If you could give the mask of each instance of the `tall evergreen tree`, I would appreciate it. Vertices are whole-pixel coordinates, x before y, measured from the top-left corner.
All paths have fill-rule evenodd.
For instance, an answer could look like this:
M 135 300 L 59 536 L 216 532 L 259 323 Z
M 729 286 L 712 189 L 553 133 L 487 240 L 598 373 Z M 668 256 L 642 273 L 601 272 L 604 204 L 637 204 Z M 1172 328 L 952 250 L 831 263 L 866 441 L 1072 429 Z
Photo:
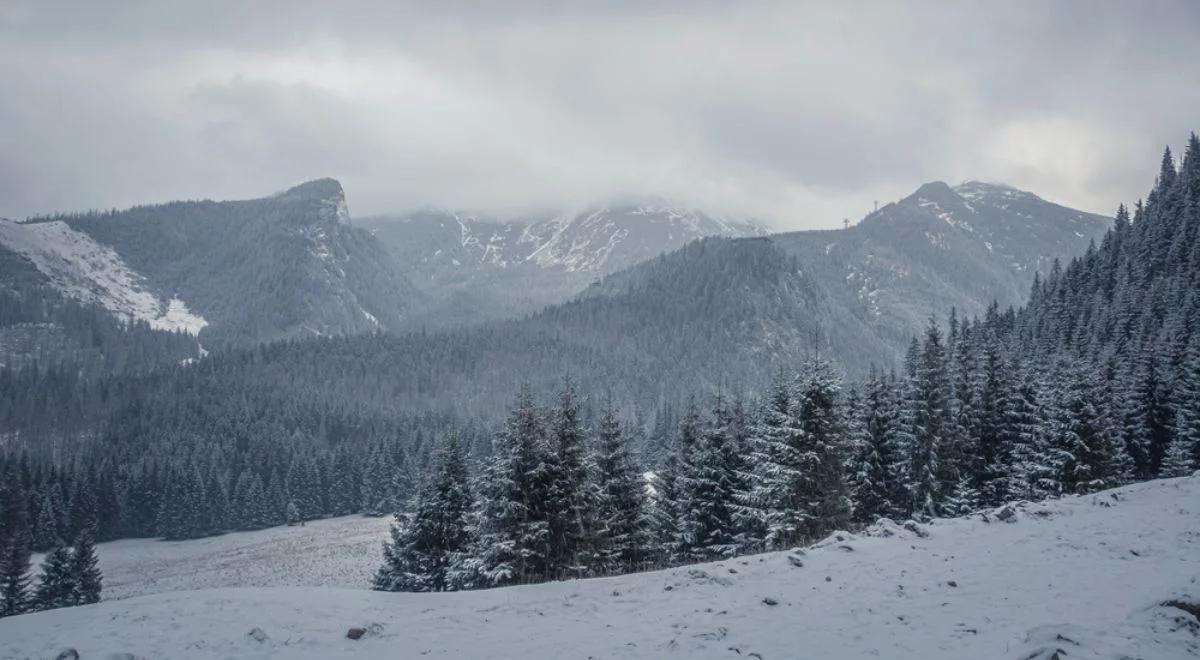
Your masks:
M 499 586 L 546 580 L 556 577 L 552 557 L 547 505 L 551 497 L 551 463 L 554 459 L 550 446 L 544 421 L 528 386 L 523 386 L 496 441 L 495 452 L 480 478 L 478 523 L 469 560 L 463 571 L 470 574 L 469 583 L 475 586 Z
M 46 610 L 70 606 L 75 603 L 75 583 L 71 570 L 71 563 L 72 557 L 70 548 L 62 545 L 51 550 L 46 556 L 41 566 L 41 575 L 33 596 L 34 606 L 39 610 Z
M 907 476 L 913 511 L 925 517 L 933 517 L 940 514 L 940 504 L 944 494 L 946 467 L 942 464 L 941 454 L 950 422 L 946 357 L 941 333 L 935 321 L 931 319 L 925 334 L 925 339 L 915 366 L 915 372 L 910 385 L 908 405 L 911 411 L 912 441 L 911 453 L 908 459 Z
M 102 575 L 98 565 L 98 559 L 96 555 L 94 537 L 91 530 L 84 529 L 76 540 L 72 551 L 69 569 L 73 590 L 73 604 L 80 605 L 90 604 L 99 602 L 102 588 Z
M 551 412 L 550 435 L 551 452 L 547 458 L 549 485 L 549 500 L 545 503 L 550 539 L 550 561 L 556 574 L 564 576 L 580 576 L 585 574 L 593 561 L 596 549 L 588 546 L 596 524 L 592 514 L 594 503 L 587 498 L 586 435 L 581 418 L 580 403 L 573 383 L 567 377 L 559 394 L 557 405 Z
M 606 400 L 600 417 L 595 448 L 591 457 L 591 482 L 594 486 L 595 517 L 598 522 L 598 560 L 601 573 L 613 573 L 637 570 L 648 558 L 648 535 L 645 505 L 644 482 L 631 454 L 611 397 Z
M 704 427 L 678 479 L 680 493 L 679 516 L 679 535 L 680 555 L 694 562 L 733 556 L 741 549 L 735 519 L 736 496 L 744 490 L 740 458 L 730 427 L 730 414 L 719 396 L 712 417 Z
M 456 587 L 452 574 L 453 564 L 466 549 L 468 541 L 467 519 L 471 505 L 465 460 L 457 437 L 451 436 L 439 453 L 433 475 L 418 489 L 410 513 L 396 513 L 396 522 L 391 529 L 391 540 L 384 547 L 384 562 L 374 579 L 373 588 L 377 590 L 418 592 L 445 591 Z
M 857 438 L 852 441 L 854 455 L 849 472 L 854 505 L 853 518 L 856 522 L 869 523 L 880 517 L 892 517 L 905 514 L 906 506 L 902 503 L 905 499 L 899 477 L 899 413 L 894 389 L 884 376 L 873 370 L 866 382 L 863 402 L 855 413 L 860 417 L 854 428 Z

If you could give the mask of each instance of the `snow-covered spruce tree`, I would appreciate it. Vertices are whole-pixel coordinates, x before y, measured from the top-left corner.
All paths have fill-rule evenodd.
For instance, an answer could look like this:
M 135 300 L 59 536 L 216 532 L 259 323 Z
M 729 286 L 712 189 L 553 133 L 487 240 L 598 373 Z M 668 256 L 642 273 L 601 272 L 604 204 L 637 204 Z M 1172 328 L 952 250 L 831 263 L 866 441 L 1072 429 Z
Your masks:
M 32 529 L 33 537 L 33 550 L 38 551 L 47 551 L 61 545 L 60 520 L 57 508 L 49 492 L 47 492 L 42 496 L 35 524 Z
M 478 513 L 469 558 L 459 569 L 460 573 L 471 576 L 469 586 L 487 587 L 543 581 L 554 578 L 547 510 L 551 484 L 549 466 L 554 459 L 549 443 L 545 423 L 528 386 L 522 386 L 503 428 L 496 438 L 493 457 L 486 466 L 479 481 Z
M 979 508 L 981 497 L 968 476 L 964 475 L 954 485 L 945 499 L 942 506 L 942 514 L 948 517 L 954 517 L 963 516 L 975 511 Z
M 1058 371 L 1066 390 L 1059 389 L 1056 407 L 1057 418 L 1052 421 L 1052 441 L 1056 448 L 1056 462 L 1059 473 L 1057 479 L 1063 493 L 1080 494 L 1103 489 L 1113 484 L 1114 447 L 1112 430 L 1107 427 L 1104 417 L 1098 412 L 1094 404 L 1102 390 L 1091 376 L 1078 370 L 1063 368 Z
M 808 538 L 818 538 L 835 529 L 844 528 L 849 519 L 851 509 L 844 479 L 845 451 L 847 444 L 845 424 L 839 416 L 840 407 L 838 401 L 841 390 L 841 378 L 835 371 L 829 361 L 814 357 L 805 362 L 802 367 L 796 392 L 797 414 L 804 444 L 804 453 L 813 456 L 813 485 L 815 489 L 809 501 L 811 515 L 804 530 Z
M 969 320 L 959 323 L 952 308 L 949 338 L 947 344 L 948 376 L 950 380 L 949 397 L 949 417 L 941 453 L 942 467 L 942 488 L 948 492 L 960 490 L 959 483 L 965 479 L 972 483 L 972 491 L 984 472 L 979 444 L 981 416 L 979 405 L 980 397 L 977 368 L 976 345 Z
M 92 530 L 84 529 L 76 540 L 73 548 L 69 565 L 69 572 L 73 590 L 72 605 L 83 605 L 99 602 L 102 588 L 102 574 L 98 567 L 98 559 L 96 555 L 94 536 Z
M 1191 466 L 1200 467 L 1200 332 L 1191 341 L 1174 387 L 1176 418 L 1174 428 L 1174 438 L 1167 452 L 1172 457 L 1172 470 L 1178 470 L 1182 464 L 1179 453 L 1189 454 Z M 1200 226 L 1196 230 L 1200 240 Z M 1200 248 L 1196 254 L 1200 259 Z M 1199 217 L 1196 224 L 1200 224 Z
M 902 503 L 903 493 L 899 478 L 898 438 L 899 413 L 894 389 L 884 376 L 873 369 L 866 382 L 862 403 L 856 411 L 859 418 L 853 428 L 856 438 L 852 438 L 851 444 L 854 456 L 850 464 L 849 478 L 852 487 L 853 521 L 868 524 L 881 517 L 893 517 L 905 514 L 906 508 Z
M 632 457 L 611 396 L 606 398 L 599 420 L 595 446 L 589 461 L 595 516 L 598 523 L 597 572 L 609 574 L 635 571 L 647 562 L 648 522 L 646 518 L 644 484 L 641 474 Z
M 438 453 L 432 475 L 419 489 L 414 498 L 410 512 L 396 514 L 396 521 L 391 528 L 390 541 L 384 545 L 384 562 L 374 578 L 373 589 L 383 591 L 432 592 L 457 588 L 451 577 L 452 564 L 466 548 L 468 541 L 467 517 L 472 503 L 468 482 L 465 460 L 457 437 L 451 436 Z
M 945 352 L 941 332 L 934 319 L 930 319 L 916 364 L 907 402 L 910 411 L 913 437 L 907 472 L 908 488 L 914 513 L 928 519 L 941 514 L 940 505 L 943 498 L 943 479 L 945 472 L 941 459 L 941 452 L 951 420 L 948 396 L 948 382 Z
M 352 453 L 348 450 L 340 449 L 336 453 L 332 468 L 328 494 L 329 510 L 331 514 L 336 516 L 347 515 L 358 510 L 361 499 L 359 488 L 361 479 L 356 471 Z
M 997 506 L 1009 499 L 1008 467 L 1021 435 L 1014 404 L 1016 394 L 1011 366 L 1004 359 L 1001 348 L 994 332 L 989 329 L 982 342 L 978 404 L 978 461 L 979 471 L 976 476 L 982 505 Z M 989 308 L 989 316 L 997 314 L 994 305 Z
M 77 469 L 71 479 L 72 486 L 68 503 L 67 527 L 66 532 L 71 539 L 89 526 L 94 529 L 98 519 L 98 512 L 93 473 L 87 469 Z
M 846 448 L 849 443 L 839 401 L 840 381 L 827 361 L 811 358 L 804 363 L 794 386 L 779 376 L 772 387 L 752 436 L 751 483 L 742 501 L 760 510 L 766 525 L 767 547 L 781 548 L 817 538 L 835 528 L 842 527 L 849 520 L 850 508 L 844 477 Z
M 1172 435 L 1171 425 L 1174 421 L 1168 394 L 1161 376 L 1158 357 L 1150 350 L 1139 357 L 1133 365 L 1131 373 L 1135 374 L 1131 389 L 1127 393 L 1128 404 L 1126 421 L 1127 427 L 1126 444 L 1133 452 L 1138 479 L 1150 479 L 1157 475 Z
M 157 518 L 157 532 L 168 540 L 178 540 L 200 537 L 208 533 L 206 516 L 203 505 L 205 501 L 203 483 L 195 466 L 190 464 L 184 464 L 170 473 Z
M 1192 456 L 1192 450 L 1184 437 L 1177 435 L 1168 446 L 1164 457 L 1159 475 L 1161 477 L 1181 477 L 1190 475 L 1195 469 L 1195 463 Z
M 586 434 L 581 418 L 580 402 L 573 383 L 567 377 L 558 396 L 557 404 L 550 412 L 549 438 L 551 453 L 547 466 L 549 482 L 549 499 L 545 504 L 550 541 L 549 560 L 555 577 L 579 577 L 587 575 L 597 551 L 594 546 L 595 536 L 594 502 L 588 500 L 585 438 Z
M 735 518 L 736 496 L 745 490 L 742 476 L 745 472 L 729 425 L 731 417 L 722 400 L 718 396 L 712 418 L 704 426 L 687 462 L 677 478 L 680 495 L 679 504 L 679 556 L 688 561 L 703 561 L 734 556 L 741 550 Z
M 74 604 L 75 596 L 75 584 L 71 570 L 72 553 L 69 547 L 60 546 L 51 550 L 46 556 L 41 566 L 41 575 L 33 596 L 34 607 L 40 611 L 70 606 Z
M 0 485 L 0 617 L 16 615 L 30 610 L 31 604 L 30 584 L 31 544 L 26 496 L 21 486 L 20 478 L 14 469 L 4 476 L 7 483 Z
M 1022 368 L 1016 375 L 1018 381 L 1011 403 L 1011 421 L 1016 438 L 1007 470 L 1007 480 L 1006 489 L 1009 499 L 1040 499 L 1058 494 L 1056 473 L 1049 455 L 1053 451 L 1050 431 L 1053 408 L 1051 397 L 1046 393 L 1038 375 L 1028 368 Z
M 653 493 L 648 503 L 653 561 L 661 565 L 666 565 L 685 561 L 681 539 L 681 525 L 684 493 L 682 477 L 687 472 L 700 436 L 700 419 L 694 401 L 689 401 L 687 409 L 669 443 L 670 447 L 663 465 L 657 472 L 653 481 Z
M 360 506 L 364 515 L 378 517 L 393 511 L 393 505 L 391 501 L 390 474 L 390 463 L 387 459 L 386 455 L 380 448 L 376 448 L 368 455 L 360 486 L 361 500 Z
M 792 547 L 804 538 L 812 513 L 807 505 L 815 488 L 813 484 L 815 455 L 808 452 L 798 416 L 792 380 L 780 370 L 763 402 L 750 436 L 750 468 L 747 481 L 749 486 L 739 496 L 740 503 L 759 512 L 765 527 L 764 545 L 772 549 Z

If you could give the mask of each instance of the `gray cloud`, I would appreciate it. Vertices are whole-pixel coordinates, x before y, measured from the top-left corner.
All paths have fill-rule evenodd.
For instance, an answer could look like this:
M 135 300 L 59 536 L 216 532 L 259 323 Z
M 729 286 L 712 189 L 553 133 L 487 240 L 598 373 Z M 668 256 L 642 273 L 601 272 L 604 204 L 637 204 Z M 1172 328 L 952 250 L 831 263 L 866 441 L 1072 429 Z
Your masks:
M 613 196 L 654 195 L 727 213 L 755 215 L 787 228 L 835 226 L 842 217 L 860 217 L 875 200 L 895 199 L 927 180 L 1003 180 L 1061 202 L 1104 213 L 1144 193 L 1154 175 L 1157 150 L 1195 130 L 1200 104 L 1200 4 L 1183 2 L 869 3 L 840 8 L 814 3 L 580 3 L 356 3 L 10 2 L 0 7 L 0 212 L 17 217 L 45 211 L 108 207 L 179 198 L 257 196 L 318 175 L 342 179 L 356 215 L 427 205 L 502 211 L 577 205 Z

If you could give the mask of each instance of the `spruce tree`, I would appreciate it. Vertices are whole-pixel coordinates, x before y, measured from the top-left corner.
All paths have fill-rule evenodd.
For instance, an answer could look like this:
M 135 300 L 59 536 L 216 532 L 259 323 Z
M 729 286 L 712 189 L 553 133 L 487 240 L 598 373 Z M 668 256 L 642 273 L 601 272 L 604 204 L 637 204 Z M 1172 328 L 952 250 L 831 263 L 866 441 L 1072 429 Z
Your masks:
M 1174 427 L 1174 437 L 1166 454 L 1173 455 L 1171 469 L 1177 471 L 1181 466 L 1179 453 L 1190 454 L 1190 464 L 1200 466 L 1200 334 L 1192 339 L 1184 361 L 1180 367 L 1174 390 L 1176 417 Z M 1200 226 L 1196 230 L 1200 237 Z M 1200 163 L 1196 163 L 1199 170 Z
M 552 547 L 546 506 L 550 500 L 550 465 L 554 459 L 550 448 L 544 421 L 528 386 L 522 386 L 502 430 L 496 437 L 494 455 L 485 468 L 479 482 L 479 510 L 475 518 L 478 526 L 474 531 L 470 559 L 461 569 L 473 586 L 499 586 L 548 580 L 556 576 L 551 558 Z
M 942 508 L 942 514 L 949 517 L 957 517 L 966 515 L 978 509 L 980 502 L 980 494 L 975 488 L 970 478 L 964 474 L 956 483 L 946 498 Z
M 792 382 L 781 371 L 776 377 L 751 430 L 749 487 L 739 498 L 741 503 L 758 511 L 762 518 L 765 530 L 764 542 L 768 548 L 784 548 L 793 546 L 803 539 L 812 513 L 807 506 L 816 487 L 813 483 L 815 456 L 808 452 L 798 416 Z
M 940 515 L 940 504 L 944 496 L 946 469 L 942 462 L 942 452 L 950 422 L 946 358 L 941 332 L 932 318 L 927 328 L 911 384 L 908 405 L 910 409 L 912 429 L 912 445 L 907 468 L 908 487 L 913 511 L 927 518 Z
M 69 566 L 69 572 L 73 590 L 73 604 L 80 605 L 90 604 L 99 602 L 102 586 L 102 575 L 98 565 L 98 559 L 96 555 L 94 537 L 91 530 L 84 529 L 76 540 L 73 549 Z
M 859 418 L 853 428 L 857 437 L 851 443 L 854 453 L 849 472 L 852 487 L 853 521 L 869 524 L 878 518 L 903 515 L 905 508 L 898 500 L 902 500 L 901 486 L 898 473 L 898 432 L 899 416 L 894 390 L 881 374 L 873 369 L 866 382 L 863 402 L 854 412 Z
M 557 404 L 551 413 L 550 434 L 551 453 L 547 465 L 549 484 L 549 500 L 545 503 L 550 537 L 550 558 L 555 574 L 563 576 L 583 576 L 594 559 L 596 548 L 586 547 L 593 538 L 595 523 L 593 513 L 594 502 L 588 502 L 585 436 L 578 397 L 573 383 L 567 377 L 559 394 Z
M 61 544 L 60 530 L 60 523 L 55 504 L 48 492 L 41 499 L 36 523 L 33 527 L 33 549 L 37 551 L 47 551 Z
M 1101 390 L 1090 382 L 1087 376 L 1078 372 L 1070 373 L 1063 369 L 1059 373 L 1067 379 L 1067 391 L 1059 395 L 1065 399 L 1057 405 L 1060 413 L 1054 435 L 1060 460 L 1058 464 L 1058 481 L 1064 493 L 1082 494 L 1102 489 L 1111 484 L 1114 447 L 1112 437 L 1103 417 L 1096 409 L 1094 404 Z
M 1191 475 L 1195 469 L 1191 448 L 1182 436 L 1176 436 L 1169 445 L 1165 454 L 1160 472 L 1160 477 L 1181 477 Z
M 848 521 L 851 509 L 844 478 L 844 468 L 847 442 L 845 421 L 840 417 L 841 378 L 828 361 L 813 356 L 803 365 L 796 394 L 797 414 L 804 445 L 804 452 L 812 456 L 814 490 L 810 499 L 811 515 L 807 523 L 806 535 L 810 538 L 817 538 L 835 529 L 843 529 Z
M 595 517 L 598 522 L 598 557 L 600 572 L 615 573 L 632 571 L 643 565 L 647 558 L 647 525 L 643 479 L 631 455 L 611 397 L 606 400 L 598 425 L 596 445 L 591 457 L 591 482 L 594 486 Z
M 432 476 L 420 487 L 409 513 L 396 513 L 396 523 L 391 527 L 390 540 L 384 547 L 384 563 L 376 574 L 373 584 L 375 590 L 419 592 L 445 591 L 456 587 L 452 573 L 454 564 L 466 549 L 468 541 L 467 519 L 471 505 L 465 461 L 456 436 L 452 436 L 440 452 Z
M 34 606 L 39 610 L 46 610 L 69 606 L 75 604 L 75 581 L 71 571 L 72 555 L 69 547 L 60 546 L 51 550 L 46 556 L 41 566 L 41 577 L 33 595 Z
M 363 473 L 360 489 L 362 500 L 360 506 L 364 514 L 368 516 L 382 516 L 394 509 L 390 497 L 390 485 L 389 465 L 384 452 L 377 448 L 368 455 L 366 466 Z
M 687 462 L 677 479 L 680 491 L 679 510 L 679 553 L 682 558 L 692 561 L 703 561 L 734 556 L 740 549 L 737 529 L 735 523 L 735 497 L 744 490 L 740 460 L 729 426 L 729 414 L 719 396 L 712 417 L 703 428 Z
M 994 333 L 989 331 L 983 342 L 978 404 L 979 413 L 977 442 L 979 471 L 977 477 L 982 505 L 997 506 L 1008 500 L 1008 467 L 1020 438 L 1020 431 L 1014 401 L 1016 390 L 1013 384 L 1012 370 L 1003 357 L 999 343 Z
M 681 477 L 687 470 L 700 436 L 700 419 L 694 400 L 690 400 L 684 415 L 679 419 L 677 428 L 669 437 L 666 458 L 652 480 L 652 492 L 648 503 L 654 558 L 659 564 L 668 564 L 683 561 L 680 528 L 684 492 Z

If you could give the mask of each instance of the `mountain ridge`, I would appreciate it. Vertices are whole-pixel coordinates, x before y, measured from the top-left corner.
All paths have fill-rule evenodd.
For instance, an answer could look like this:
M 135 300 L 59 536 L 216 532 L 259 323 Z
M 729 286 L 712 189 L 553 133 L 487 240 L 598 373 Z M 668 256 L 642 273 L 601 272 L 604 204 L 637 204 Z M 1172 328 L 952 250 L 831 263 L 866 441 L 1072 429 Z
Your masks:
M 382 247 L 368 232 L 352 226 L 344 190 L 339 182 L 330 178 L 308 181 L 271 196 L 247 200 L 170 202 L 109 212 L 47 216 L 0 227 L 0 243 L 33 258 L 47 278 L 67 294 L 88 300 L 87 289 L 107 289 L 112 295 L 89 298 L 124 316 L 156 322 L 151 310 L 168 319 L 186 309 L 194 317 L 187 326 L 211 344 L 235 344 L 309 335 L 367 332 L 397 326 L 420 298 Z M 142 304 L 136 313 L 114 300 L 137 294 Z M 54 265 L 75 275 L 71 283 L 55 271 Z

